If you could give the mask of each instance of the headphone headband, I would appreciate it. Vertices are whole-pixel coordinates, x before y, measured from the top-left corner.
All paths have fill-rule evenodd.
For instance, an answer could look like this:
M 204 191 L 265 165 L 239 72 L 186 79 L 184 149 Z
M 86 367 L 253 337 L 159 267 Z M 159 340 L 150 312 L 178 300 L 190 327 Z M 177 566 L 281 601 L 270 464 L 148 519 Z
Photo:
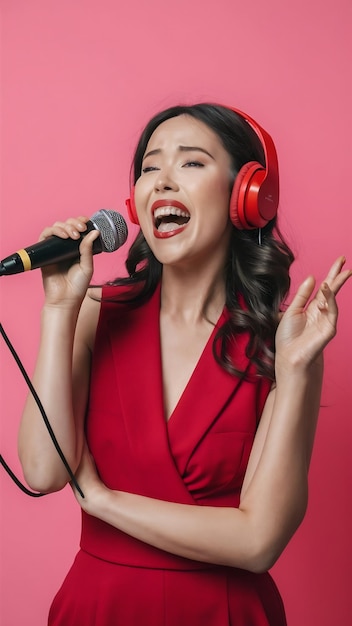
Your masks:
M 265 159 L 265 169 L 259 162 L 251 162 L 244 165 L 241 169 L 236 178 L 230 204 L 230 215 L 233 222 L 240 229 L 262 228 L 272 219 L 276 216 L 279 200 L 279 182 L 277 153 L 271 136 L 250 116 L 240 110 L 233 107 L 226 107 L 244 119 L 254 131 L 258 137 L 263 148 Z

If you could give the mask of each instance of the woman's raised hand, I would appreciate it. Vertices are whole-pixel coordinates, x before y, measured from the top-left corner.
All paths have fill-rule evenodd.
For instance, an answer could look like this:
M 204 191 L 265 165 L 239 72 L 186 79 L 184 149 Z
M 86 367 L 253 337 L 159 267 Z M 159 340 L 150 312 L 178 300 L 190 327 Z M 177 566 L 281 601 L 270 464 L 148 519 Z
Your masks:
M 295 367 L 307 368 L 315 361 L 329 341 L 335 336 L 338 312 L 335 296 L 341 288 L 352 275 L 351 269 L 342 271 L 345 261 L 345 257 L 339 257 L 333 264 L 315 296 L 310 300 L 316 283 L 312 276 L 308 277 L 299 287 L 290 305 L 282 317 L 276 333 L 276 365 L 290 368 Z
M 42 272 L 45 295 L 45 305 L 58 305 L 65 306 L 80 305 L 87 291 L 93 272 L 92 248 L 94 240 L 99 236 L 99 230 L 93 230 L 83 238 L 79 248 L 80 254 L 79 260 L 73 264 L 62 263 L 48 266 L 42 268 Z M 40 241 L 54 235 L 65 239 L 70 238 L 78 240 L 87 228 L 86 224 L 88 217 L 81 216 L 76 218 L 70 218 L 63 222 L 58 221 L 51 226 L 44 229 L 40 236 Z

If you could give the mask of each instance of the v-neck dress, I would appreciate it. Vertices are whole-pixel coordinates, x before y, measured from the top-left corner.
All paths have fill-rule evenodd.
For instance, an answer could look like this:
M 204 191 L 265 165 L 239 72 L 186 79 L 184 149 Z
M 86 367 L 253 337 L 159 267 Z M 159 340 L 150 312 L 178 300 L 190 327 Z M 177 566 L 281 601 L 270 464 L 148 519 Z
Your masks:
M 213 342 L 216 331 L 226 318 L 226 310 L 221 316 L 170 419 L 166 421 L 164 413 L 159 319 L 160 311 L 160 287 L 148 302 L 139 307 L 110 301 L 119 292 L 117 287 L 104 288 L 93 356 L 86 430 L 88 442 L 102 480 L 110 488 L 183 504 L 238 507 L 241 488 L 257 426 L 270 386 L 269 381 L 257 377 L 241 383 L 218 365 L 213 355 Z M 286 626 L 286 621 L 281 597 L 269 573 L 256 574 L 239 569 L 198 562 L 174 555 L 137 540 L 83 511 L 80 550 L 50 609 L 49 626 Z M 245 356 L 246 336 L 241 334 L 232 346 L 234 359 L 241 368 L 249 365 Z

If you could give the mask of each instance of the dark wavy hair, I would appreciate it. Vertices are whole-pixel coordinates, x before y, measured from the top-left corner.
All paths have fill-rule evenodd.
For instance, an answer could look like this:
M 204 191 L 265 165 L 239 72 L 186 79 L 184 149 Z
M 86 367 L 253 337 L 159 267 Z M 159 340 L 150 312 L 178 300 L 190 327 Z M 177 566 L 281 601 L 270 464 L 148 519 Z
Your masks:
M 229 346 L 238 334 L 248 333 L 246 354 L 258 374 L 274 380 L 275 333 L 277 328 L 280 309 L 290 286 L 289 268 L 294 259 L 293 253 L 285 242 L 274 218 L 262 229 L 260 246 L 258 239 L 258 230 L 240 230 L 233 226 L 225 271 L 226 305 L 229 312 L 229 318 L 216 334 L 213 347 L 214 356 L 224 369 L 237 376 L 245 377 L 248 373 L 238 369 L 229 356 Z M 265 167 L 264 151 L 257 134 L 241 116 L 226 107 L 205 103 L 188 106 L 174 106 L 159 113 L 150 120 L 142 133 L 135 152 L 131 173 L 134 184 L 141 175 L 142 160 L 149 140 L 158 126 L 168 119 L 182 115 L 190 116 L 206 124 L 219 138 L 231 158 L 233 175 L 231 185 L 242 166 L 249 161 L 258 161 Z M 128 277 L 116 279 L 108 284 L 130 286 L 128 300 L 135 305 L 141 304 L 151 297 L 161 279 L 162 265 L 154 256 L 141 230 L 130 248 L 126 262 Z M 126 290 L 122 299 L 126 300 Z

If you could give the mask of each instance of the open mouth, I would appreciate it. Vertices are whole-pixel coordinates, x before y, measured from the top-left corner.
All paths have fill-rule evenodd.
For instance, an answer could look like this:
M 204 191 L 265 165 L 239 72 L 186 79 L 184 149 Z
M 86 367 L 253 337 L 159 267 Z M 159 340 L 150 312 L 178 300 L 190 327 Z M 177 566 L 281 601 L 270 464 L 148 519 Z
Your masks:
M 179 207 L 173 206 L 160 206 L 156 208 L 153 215 L 154 217 L 154 223 L 155 229 L 159 232 L 170 232 L 174 230 L 178 229 L 188 223 L 190 215 L 187 210 Z

